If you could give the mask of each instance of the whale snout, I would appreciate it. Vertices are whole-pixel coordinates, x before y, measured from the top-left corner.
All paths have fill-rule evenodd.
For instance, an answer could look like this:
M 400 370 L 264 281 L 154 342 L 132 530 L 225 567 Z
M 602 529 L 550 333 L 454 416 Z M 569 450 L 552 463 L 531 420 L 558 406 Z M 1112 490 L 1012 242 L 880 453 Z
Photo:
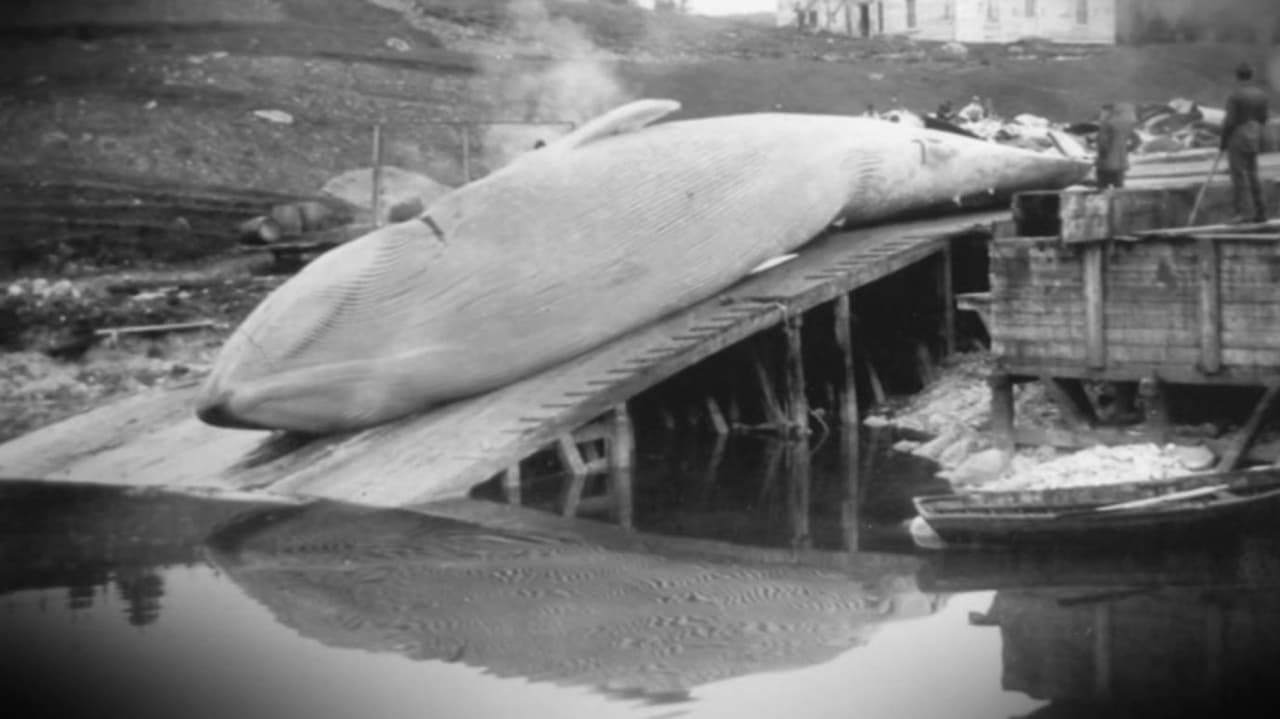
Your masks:
M 211 390 L 207 388 L 196 401 L 196 416 L 203 422 L 212 426 L 231 429 L 271 429 L 249 419 L 236 409 L 233 393 L 229 391 Z

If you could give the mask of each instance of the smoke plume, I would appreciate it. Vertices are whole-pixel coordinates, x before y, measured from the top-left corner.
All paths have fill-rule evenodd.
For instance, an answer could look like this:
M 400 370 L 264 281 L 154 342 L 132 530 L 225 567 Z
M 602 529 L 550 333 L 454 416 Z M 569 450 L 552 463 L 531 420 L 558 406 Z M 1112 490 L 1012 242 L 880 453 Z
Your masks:
M 547 141 L 569 129 L 568 122 L 576 125 L 628 101 L 632 96 L 613 68 L 614 56 L 596 45 L 585 30 L 567 17 L 554 17 L 540 0 L 511 0 L 507 8 L 507 35 L 525 58 L 494 60 L 487 69 L 489 78 L 496 81 L 496 95 L 492 111 L 493 118 L 531 123 L 558 123 L 538 125 L 493 125 L 482 132 L 483 164 L 491 169 L 501 166 L 523 152 L 529 151 L 537 140 Z

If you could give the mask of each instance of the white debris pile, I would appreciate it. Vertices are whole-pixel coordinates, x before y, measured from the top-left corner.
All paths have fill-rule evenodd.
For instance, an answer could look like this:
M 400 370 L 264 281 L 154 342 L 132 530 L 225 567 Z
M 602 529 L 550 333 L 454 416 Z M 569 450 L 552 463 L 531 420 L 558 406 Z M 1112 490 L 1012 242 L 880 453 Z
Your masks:
M 938 379 L 915 395 L 904 405 L 892 410 L 888 414 L 869 417 L 866 423 L 870 426 L 891 426 L 937 436 L 965 429 L 974 430 L 989 423 L 991 398 L 987 379 L 992 371 L 990 355 L 984 353 L 959 354 L 950 361 Z M 1038 382 L 1015 385 L 1015 411 L 1020 423 L 1030 426 L 1046 427 L 1059 426 L 1060 414 L 1046 396 L 1043 388 Z
M 1013 457 L 1006 471 L 1006 476 L 971 487 L 975 491 L 1027 490 L 1165 480 L 1205 470 L 1213 460 L 1213 454 L 1204 448 L 1172 445 L 1136 444 L 1112 447 L 1098 446 L 1046 460 L 1034 453 L 1020 454 Z

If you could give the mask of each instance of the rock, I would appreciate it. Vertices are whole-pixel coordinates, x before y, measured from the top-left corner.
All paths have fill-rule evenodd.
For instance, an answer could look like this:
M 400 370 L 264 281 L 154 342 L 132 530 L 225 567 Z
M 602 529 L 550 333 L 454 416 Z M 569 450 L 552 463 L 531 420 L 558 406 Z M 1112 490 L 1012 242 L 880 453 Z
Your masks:
M 945 468 L 954 468 L 962 464 L 978 447 L 977 440 L 972 437 L 962 437 L 945 448 L 938 456 L 937 462 Z
M 410 44 L 400 38 L 396 38 L 388 38 L 385 43 L 387 47 L 400 52 L 409 52 L 411 49 Z
M 407 221 L 415 218 L 421 215 L 425 210 L 421 199 L 417 197 L 412 197 L 405 200 L 400 201 L 388 209 L 387 214 L 387 221 L 390 223 L 395 223 Z
M 921 446 L 921 443 L 917 441 L 904 439 L 897 442 L 892 446 L 892 449 L 899 452 L 907 453 L 911 452 Z
M 953 426 L 947 428 L 943 433 L 931 440 L 925 443 L 912 452 L 913 455 L 927 459 L 936 460 L 943 451 L 957 440 L 960 435 L 960 429 Z
M 415 199 L 424 207 L 428 207 L 439 197 L 452 190 L 451 186 L 439 182 L 428 176 L 388 164 L 382 168 L 380 186 L 381 221 L 388 221 L 393 208 Z M 361 208 L 372 209 L 372 168 L 362 168 L 343 173 L 332 178 L 323 185 L 322 192 Z
M 864 426 L 871 428 L 883 428 L 889 426 L 890 422 L 886 417 L 878 415 L 872 415 L 864 419 L 863 422 Z
M 58 130 L 54 130 L 45 133 L 41 136 L 40 143 L 43 147 L 49 147 L 55 145 L 66 145 L 70 143 L 70 136 L 66 133 Z
M 967 58 L 969 54 L 969 49 L 962 43 L 953 41 L 943 44 L 938 50 L 939 54 L 944 57 L 958 60 Z
M 294 120 L 292 114 L 280 110 L 268 109 L 266 110 L 256 110 L 252 113 L 258 117 L 279 124 L 292 124 Z
M 953 470 L 940 472 L 936 476 L 946 479 L 956 485 L 970 485 L 987 483 L 1000 478 L 1009 466 L 1009 458 L 1004 451 L 997 448 L 992 448 L 973 454 Z
M 1172 454 L 1182 466 L 1189 470 L 1196 471 L 1201 471 L 1209 469 L 1214 465 L 1216 458 L 1213 452 L 1204 446 L 1178 446 L 1171 450 Z

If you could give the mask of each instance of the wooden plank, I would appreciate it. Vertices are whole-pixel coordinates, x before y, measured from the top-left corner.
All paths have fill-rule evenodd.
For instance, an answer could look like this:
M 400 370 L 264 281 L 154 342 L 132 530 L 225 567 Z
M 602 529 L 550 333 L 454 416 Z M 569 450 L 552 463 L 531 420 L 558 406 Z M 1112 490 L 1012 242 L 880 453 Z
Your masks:
M 773 386 L 773 381 L 761 359 L 757 355 L 751 363 L 760 393 L 762 407 L 766 416 L 765 421 L 770 424 L 782 428 L 787 425 L 787 416 L 780 404 Z
M 1221 370 L 1222 360 L 1222 313 L 1218 250 L 1218 246 L 1214 241 L 1202 240 L 1198 242 L 1200 255 L 1199 279 L 1200 291 L 1200 310 L 1199 317 L 1201 357 L 1200 366 L 1202 371 L 1212 374 Z
M 1098 192 L 1064 191 L 1061 196 L 1060 215 L 1062 241 L 1067 244 L 1073 244 L 1106 240 L 1113 236 L 1111 225 L 1111 192 Z
M 705 403 L 710 421 L 713 428 L 717 435 L 727 435 L 730 431 L 730 427 L 714 396 L 708 394 L 705 398 Z
M 1280 366 L 1238 366 L 1224 365 L 1223 370 L 1215 375 L 1205 375 L 1193 365 L 1182 365 L 1157 362 L 1132 362 L 1110 365 L 1104 370 L 1096 370 L 1086 367 L 1082 358 L 1078 361 L 1071 361 L 1058 358 L 1026 358 L 1003 356 L 996 358 L 1000 371 L 1015 375 L 1034 376 L 1047 373 L 1057 377 L 1073 377 L 1091 380 L 1122 381 L 1139 381 L 1143 377 L 1155 375 L 1170 383 L 1200 384 L 1226 386 L 1256 386 L 1280 378 Z
M 578 508 L 589 472 L 587 465 L 580 453 L 577 444 L 569 434 L 564 434 L 557 439 L 556 446 L 558 455 L 568 475 L 565 479 L 561 495 L 561 512 L 563 516 L 570 517 L 577 516 Z
M 1104 312 L 1105 300 L 1104 279 L 1105 265 L 1104 244 L 1094 243 L 1086 247 L 1083 264 L 1083 276 L 1085 305 L 1086 349 L 1089 366 L 1097 368 L 1105 366 L 1107 359 L 1105 316 Z
M 1263 423 L 1271 411 L 1280 392 L 1280 382 L 1273 382 L 1268 384 L 1261 398 L 1254 408 L 1247 422 L 1239 431 L 1220 459 L 1216 468 L 1220 471 L 1231 471 L 1237 469 L 1243 456 L 1247 453 Z

